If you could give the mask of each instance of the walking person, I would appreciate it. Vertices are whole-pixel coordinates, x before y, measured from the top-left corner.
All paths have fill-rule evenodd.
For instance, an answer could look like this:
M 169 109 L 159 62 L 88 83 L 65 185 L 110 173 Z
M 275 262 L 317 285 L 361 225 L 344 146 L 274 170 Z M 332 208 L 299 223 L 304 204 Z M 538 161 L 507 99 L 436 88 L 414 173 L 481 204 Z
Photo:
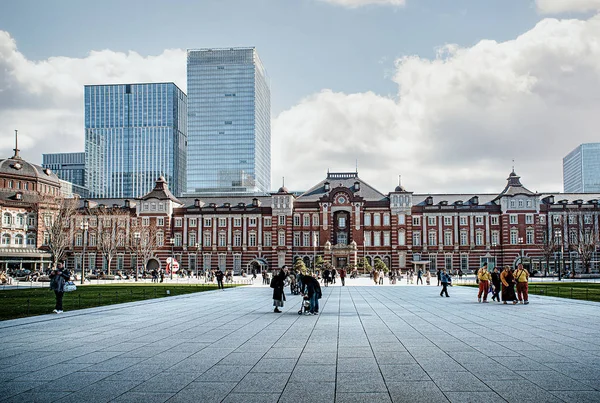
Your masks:
M 384 283 L 384 274 L 383 270 L 380 270 L 379 273 L 379 285 L 383 285 Z
M 336 281 L 337 271 L 334 267 L 331 272 L 331 279 L 334 285 L 335 283 L 336 285 Z
M 501 286 L 500 273 L 497 267 L 494 267 L 492 274 L 491 273 L 492 291 L 493 291 L 492 300 L 499 302 L 500 302 L 500 296 Z
M 523 267 L 522 263 L 519 263 L 515 272 L 514 276 L 516 284 L 517 296 L 520 303 L 524 304 L 528 304 L 528 284 L 529 274 L 527 270 Z
M 478 271 L 477 276 L 479 283 L 478 302 L 482 302 L 487 303 L 487 299 L 491 277 L 490 272 L 489 274 L 487 267 L 488 265 L 486 261 Z M 482 299 L 482 293 L 483 295 L 483 302 Z
M 441 282 L 441 271 L 439 268 L 437 271 L 437 276 L 438 284 L 436 285 L 440 286 Z
M 449 297 L 447 289 L 448 285 L 451 283 L 451 279 L 449 275 L 450 274 L 447 274 L 445 269 L 440 270 L 440 282 L 442 286 L 442 291 L 441 289 L 440 296 L 442 297 L 444 296 Z
M 426 276 L 426 284 L 429 285 L 430 285 L 431 279 L 431 274 L 429 270 L 430 269 L 427 269 Z
M 379 281 L 379 273 L 378 271 L 374 269 L 372 272 L 372 275 L 375 285 L 378 285 Z
M 224 289 L 223 282 L 224 273 L 220 270 L 222 269 L 218 269 L 215 273 L 216 281 L 217 279 L 218 289 Z
M 506 265 L 504 269 L 500 275 L 500 277 L 502 284 L 502 296 L 503 304 L 507 304 L 508 301 L 512 301 L 514 305 L 518 303 L 515 293 L 514 286 L 514 277 L 512 271 L 510 270 L 510 266 Z
M 273 299 L 274 313 L 280 313 L 283 312 L 277 308 L 283 307 L 285 299 L 284 289 L 285 283 L 285 279 L 287 275 L 286 270 L 287 272 L 286 266 L 283 266 L 277 275 L 274 275 L 271 281 L 270 286 L 273 290 Z
M 346 271 L 343 267 L 342 269 L 339 270 L 339 275 L 341 282 L 342 286 L 345 286 Z
M 59 263 L 56 269 L 51 272 L 50 276 L 50 288 L 54 291 L 56 300 L 55 304 L 55 308 L 53 312 L 58 314 L 63 313 L 63 303 L 64 289 L 66 282 L 70 280 L 70 273 L 64 269 L 63 263 Z
M 417 284 L 418 286 L 420 280 L 421 284 L 422 286 L 423 284 L 422 274 L 423 275 L 422 269 L 419 268 L 419 269 L 417 273 Z

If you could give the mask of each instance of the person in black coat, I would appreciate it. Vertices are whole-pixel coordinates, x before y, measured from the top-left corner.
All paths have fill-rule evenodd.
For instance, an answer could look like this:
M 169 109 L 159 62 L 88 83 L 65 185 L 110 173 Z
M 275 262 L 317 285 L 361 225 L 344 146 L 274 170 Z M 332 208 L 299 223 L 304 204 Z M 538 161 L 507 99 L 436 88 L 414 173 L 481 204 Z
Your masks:
M 223 283 L 224 273 L 219 269 L 218 269 L 215 274 L 215 276 L 217 280 L 218 288 L 220 289 L 224 289 Z
M 500 299 L 501 284 L 500 273 L 497 267 L 494 267 L 494 269 L 491 275 L 492 279 L 492 300 L 499 302 L 501 302 Z
M 302 283 L 304 288 L 303 293 L 306 293 L 308 295 L 310 302 L 310 311 L 306 314 L 313 315 L 318 315 L 319 308 L 318 299 L 320 299 L 322 295 L 320 285 L 318 280 L 311 276 L 307 275 L 302 277 Z
M 285 299 L 284 289 L 285 283 L 285 279 L 287 275 L 286 270 L 286 266 L 283 266 L 278 274 L 273 276 L 270 286 L 273 290 L 273 305 L 275 306 L 274 311 L 276 313 L 280 313 L 283 312 L 277 308 L 283 307 Z
M 49 276 L 50 280 L 50 288 L 54 291 L 56 299 L 55 308 L 53 312 L 58 314 L 63 312 L 63 303 L 64 289 L 66 282 L 70 280 L 70 273 L 64 269 L 63 263 L 59 263 L 56 269 L 51 272 Z

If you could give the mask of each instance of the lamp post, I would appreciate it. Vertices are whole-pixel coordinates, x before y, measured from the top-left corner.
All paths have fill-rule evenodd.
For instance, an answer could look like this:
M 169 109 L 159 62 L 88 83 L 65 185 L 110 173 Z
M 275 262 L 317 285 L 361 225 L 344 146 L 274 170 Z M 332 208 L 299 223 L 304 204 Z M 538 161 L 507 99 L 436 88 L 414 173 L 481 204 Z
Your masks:
M 174 252 L 174 246 L 175 240 L 174 238 L 170 238 L 169 242 L 171 246 L 171 253 L 170 272 L 170 278 L 172 281 L 173 277 L 174 258 L 174 256 L 173 258 Z
M 521 237 L 518 238 L 518 243 L 520 247 L 521 248 L 519 252 L 519 256 L 517 266 L 520 263 L 522 263 L 523 257 L 523 248 L 522 250 L 523 238 Z
M 564 270 L 564 244 L 562 240 L 562 232 L 559 230 L 555 230 L 555 235 L 558 240 L 559 243 L 560 241 L 561 249 L 561 257 L 559 262 L 558 275 L 558 281 L 561 281 L 561 272 L 563 268 Z M 562 262 L 562 268 L 561 265 L 561 260 Z
M 140 242 L 140 235 L 139 231 L 134 233 L 136 256 L 136 262 L 135 275 L 135 279 L 136 283 L 138 281 L 139 273 L 139 256 L 138 254 Z
M 82 265 L 81 269 L 82 273 L 81 280 L 81 284 L 85 284 L 85 261 L 86 245 L 87 233 L 89 228 L 89 224 L 86 219 L 81 223 L 80 228 L 83 232 L 83 242 L 82 261 Z
M 495 249 L 497 245 L 497 244 L 494 240 L 491 245 L 492 247 L 492 253 L 494 261 L 494 268 L 497 267 L 497 262 L 495 253 Z
M 196 277 L 197 281 L 198 279 L 199 269 L 198 252 L 200 247 L 200 243 L 196 243 Z

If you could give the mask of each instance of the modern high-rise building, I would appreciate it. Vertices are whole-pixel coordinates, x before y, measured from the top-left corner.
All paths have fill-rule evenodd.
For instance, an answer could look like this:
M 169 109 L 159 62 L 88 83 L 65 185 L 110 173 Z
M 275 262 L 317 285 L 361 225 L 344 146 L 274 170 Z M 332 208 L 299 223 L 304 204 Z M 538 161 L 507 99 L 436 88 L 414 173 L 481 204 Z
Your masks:
M 42 157 L 43 160 L 42 167 L 51 169 L 60 179 L 81 187 L 85 186 L 85 152 L 76 152 L 74 153 L 61 153 L 43 154 Z
M 173 83 L 147 83 L 141 84 L 87 85 L 84 92 L 85 114 L 86 183 L 91 197 L 100 198 L 116 198 L 139 197 L 149 192 L 154 186 L 157 178 L 162 175 L 168 181 L 171 192 L 178 196 L 185 192 L 186 176 L 187 107 L 187 95 Z
M 565 193 L 600 193 L 600 143 L 585 143 L 580 145 L 563 158 L 563 184 Z
M 264 193 L 270 191 L 271 160 L 270 89 L 266 72 L 254 47 L 188 50 L 187 57 L 188 125 L 187 194 L 206 193 Z

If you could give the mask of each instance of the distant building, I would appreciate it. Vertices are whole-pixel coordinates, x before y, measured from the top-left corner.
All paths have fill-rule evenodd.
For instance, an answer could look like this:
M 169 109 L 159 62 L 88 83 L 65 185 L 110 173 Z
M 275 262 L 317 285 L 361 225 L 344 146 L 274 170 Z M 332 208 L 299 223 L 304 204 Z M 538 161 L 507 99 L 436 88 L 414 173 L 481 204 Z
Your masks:
M 239 48 L 188 50 L 187 61 L 188 120 L 189 124 L 188 145 L 187 188 L 188 194 L 232 193 L 265 193 L 270 191 L 271 162 L 270 91 L 266 72 L 254 47 Z
M 563 180 L 565 193 L 589 193 L 600 192 L 600 143 L 585 143 L 580 145 L 563 158 Z
M 173 83 L 148 83 L 142 84 L 86 85 L 84 93 L 85 113 L 86 186 L 92 197 L 103 198 L 121 198 L 140 197 L 153 189 L 157 177 L 164 176 L 174 194 L 179 195 L 184 191 L 186 178 L 187 104 L 187 96 Z
M 60 179 L 81 187 L 85 186 L 85 152 L 76 152 L 74 153 L 62 153 L 42 154 L 43 159 L 42 167 L 51 169 Z

